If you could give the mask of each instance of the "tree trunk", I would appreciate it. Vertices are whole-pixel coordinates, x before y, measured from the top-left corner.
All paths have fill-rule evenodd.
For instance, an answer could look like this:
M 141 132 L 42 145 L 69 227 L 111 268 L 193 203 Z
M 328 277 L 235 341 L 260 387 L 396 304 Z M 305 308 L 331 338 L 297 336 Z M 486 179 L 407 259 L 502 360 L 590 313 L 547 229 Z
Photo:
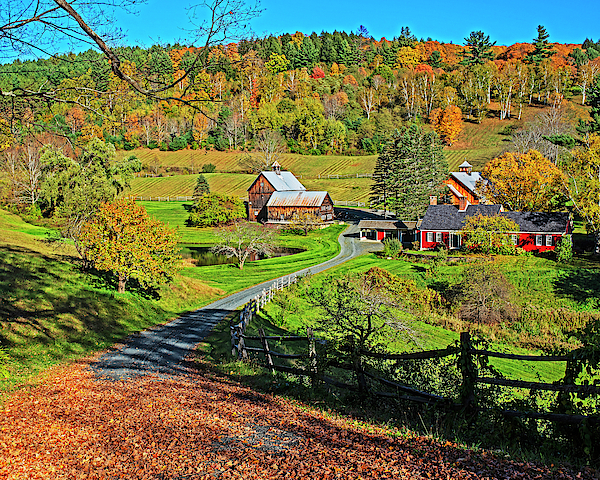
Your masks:
M 125 288 L 127 281 L 127 277 L 123 276 L 124 275 L 119 274 L 118 281 L 118 293 L 125 293 Z

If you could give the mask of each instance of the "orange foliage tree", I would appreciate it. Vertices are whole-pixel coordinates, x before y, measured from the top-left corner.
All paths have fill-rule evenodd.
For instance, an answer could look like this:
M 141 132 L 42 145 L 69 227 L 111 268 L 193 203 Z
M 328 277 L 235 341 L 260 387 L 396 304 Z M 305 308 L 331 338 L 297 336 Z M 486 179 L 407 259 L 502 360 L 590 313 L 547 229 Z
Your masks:
M 563 180 L 564 176 L 560 169 L 538 151 L 531 150 L 524 154 L 509 152 L 491 160 L 482 171 L 482 176 L 488 181 L 478 186 L 481 194 L 490 202 L 502 204 L 508 209 L 515 211 L 551 211 L 559 205 L 564 196 Z
M 455 143 L 462 129 L 462 113 L 459 107 L 452 105 L 448 105 L 444 110 L 438 108 L 432 111 L 430 117 L 431 124 L 433 125 L 434 129 L 446 144 L 451 145 Z
M 118 292 L 123 293 L 130 277 L 136 279 L 142 287 L 154 287 L 170 281 L 180 267 L 181 258 L 178 252 L 178 233 L 161 222 L 151 218 L 143 207 L 130 200 L 121 199 L 116 201 L 102 204 L 93 218 L 83 226 L 79 239 L 86 259 L 92 263 L 96 269 L 113 272 L 118 279 Z

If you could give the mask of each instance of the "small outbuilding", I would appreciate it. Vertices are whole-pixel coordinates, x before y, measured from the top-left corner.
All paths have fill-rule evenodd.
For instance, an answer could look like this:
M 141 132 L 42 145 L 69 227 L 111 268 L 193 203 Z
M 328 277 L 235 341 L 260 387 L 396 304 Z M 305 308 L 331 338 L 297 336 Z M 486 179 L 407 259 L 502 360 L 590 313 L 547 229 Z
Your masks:
M 361 220 L 358 226 L 360 231 L 359 236 L 360 240 L 367 240 L 382 241 L 388 238 L 395 238 L 403 242 L 413 242 L 416 238 L 416 233 L 418 222 L 414 221 L 386 220 Z

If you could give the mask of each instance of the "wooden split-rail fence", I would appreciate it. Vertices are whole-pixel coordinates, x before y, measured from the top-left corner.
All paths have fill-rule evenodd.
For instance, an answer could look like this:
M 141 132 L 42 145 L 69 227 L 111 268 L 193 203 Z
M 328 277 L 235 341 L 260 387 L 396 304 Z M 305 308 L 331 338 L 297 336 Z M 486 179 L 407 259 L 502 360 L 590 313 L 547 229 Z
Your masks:
M 282 290 L 292 284 L 297 282 L 298 277 L 295 273 L 287 276 L 281 277 L 272 283 L 268 289 L 265 288 L 245 305 L 240 312 L 238 323 L 230 326 L 231 334 L 232 355 L 240 359 L 244 359 L 248 358 L 247 351 L 245 344 L 245 332 L 254 314 L 259 312 L 265 305 L 273 299 L 276 291 Z
M 584 421 L 590 424 L 600 424 L 600 415 L 581 415 L 532 411 L 500 410 L 481 406 L 477 385 L 491 385 L 524 389 L 588 395 L 600 395 L 600 385 L 581 385 L 562 381 L 553 383 L 533 382 L 506 379 L 480 375 L 478 357 L 497 358 L 509 360 L 533 362 L 567 362 L 567 372 L 571 362 L 583 361 L 574 353 L 558 356 L 542 355 L 538 356 L 509 354 L 474 348 L 470 334 L 466 332 L 461 333 L 459 345 L 451 345 L 444 349 L 398 354 L 388 354 L 357 350 L 338 361 L 327 360 L 327 367 L 350 371 L 356 383 L 349 383 L 333 377 L 322 367 L 324 371 L 318 371 L 318 359 L 316 345 L 326 343 L 315 338 L 312 331 L 308 329 L 306 336 L 266 336 L 261 328 L 258 336 L 250 336 L 240 335 L 240 341 L 235 350 L 238 358 L 246 360 L 252 357 L 264 355 L 264 365 L 273 372 L 277 371 L 310 377 L 313 383 L 320 382 L 344 389 L 386 398 L 395 398 L 423 404 L 430 404 L 471 414 L 488 410 L 493 410 L 507 417 L 529 418 L 571 424 L 578 424 Z M 461 373 L 460 397 L 456 399 L 442 396 L 420 390 L 382 376 L 377 372 L 365 368 L 364 360 L 370 358 L 397 362 L 443 358 L 456 356 L 455 364 Z M 282 353 L 272 350 L 269 342 L 306 342 L 308 348 L 301 354 Z M 303 367 L 278 364 L 273 359 L 289 360 L 308 359 L 308 364 Z M 261 347 L 247 347 L 244 340 L 261 341 Z

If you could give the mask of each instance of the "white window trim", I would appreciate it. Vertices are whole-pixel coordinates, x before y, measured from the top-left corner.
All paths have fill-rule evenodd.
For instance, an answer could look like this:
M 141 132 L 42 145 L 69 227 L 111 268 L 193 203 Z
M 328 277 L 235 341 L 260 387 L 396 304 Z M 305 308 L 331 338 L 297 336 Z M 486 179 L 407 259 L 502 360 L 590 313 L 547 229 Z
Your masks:
M 435 239 L 436 243 L 441 243 L 443 241 L 443 237 L 442 232 L 435 232 Z
M 434 232 L 426 232 L 426 241 L 430 243 L 434 241 Z
M 536 246 L 543 246 L 543 236 L 541 234 L 537 234 L 535 240 L 535 242 Z
M 517 246 L 518 245 L 519 235 L 517 234 L 511 234 L 511 241 L 513 246 Z
M 549 235 L 546 235 L 546 246 L 552 246 L 553 244 L 553 237 L 550 233 Z

